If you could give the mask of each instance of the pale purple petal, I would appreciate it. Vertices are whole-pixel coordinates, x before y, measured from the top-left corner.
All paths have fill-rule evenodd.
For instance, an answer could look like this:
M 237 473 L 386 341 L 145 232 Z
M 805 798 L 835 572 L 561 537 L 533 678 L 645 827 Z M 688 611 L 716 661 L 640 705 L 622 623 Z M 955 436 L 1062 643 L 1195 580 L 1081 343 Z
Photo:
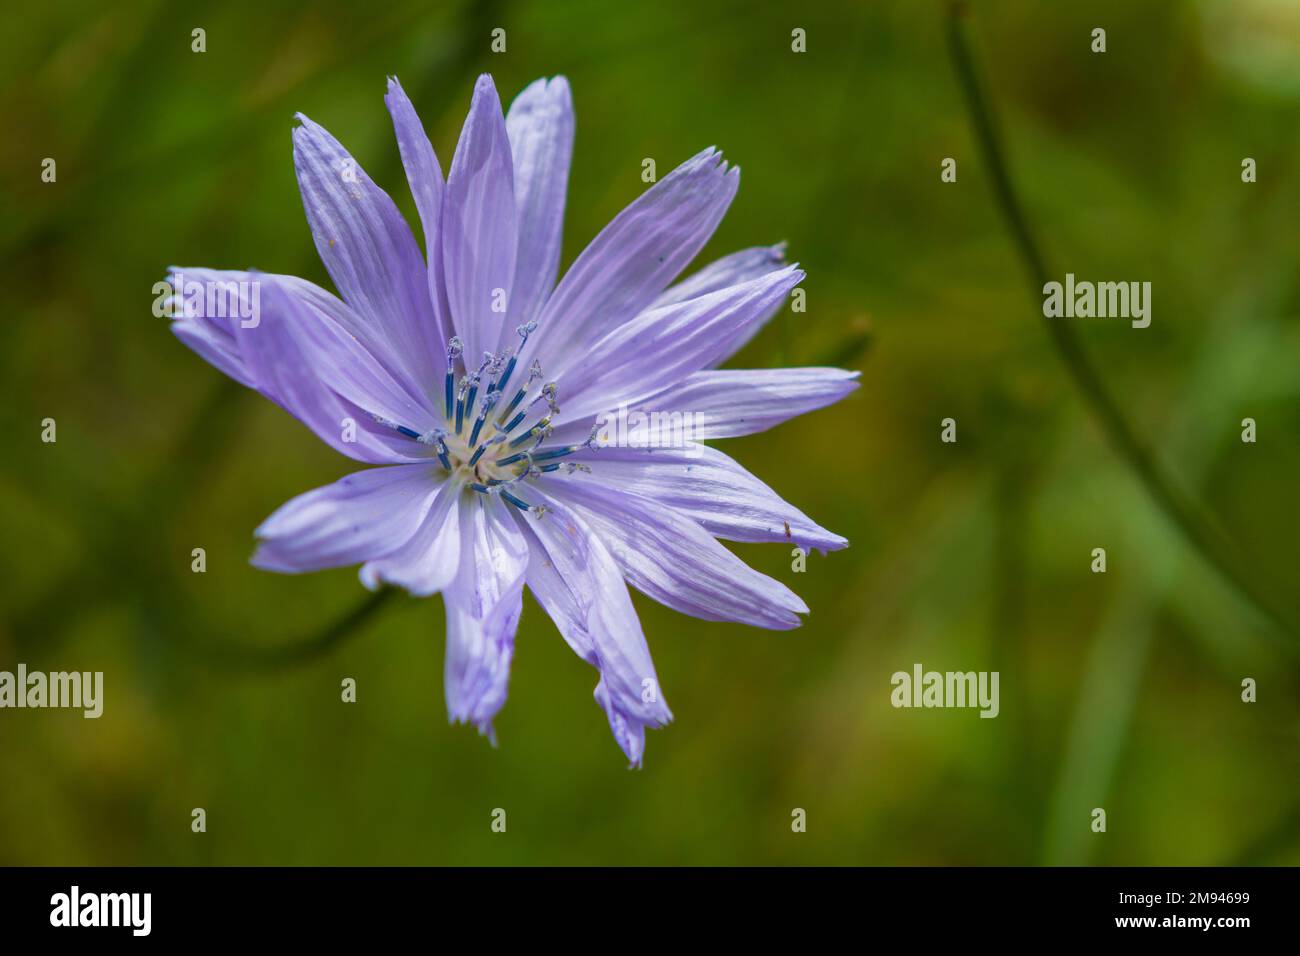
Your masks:
M 534 318 L 556 284 L 561 248 L 562 228 L 575 125 L 570 88 L 564 76 L 549 80 L 539 79 L 524 89 L 511 104 L 505 122 L 513 159 L 514 187 L 518 216 L 519 246 L 510 305 L 511 325 L 523 324 Z
M 539 315 L 539 332 L 529 345 L 540 356 L 548 377 L 558 377 L 582 360 L 596 340 L 644 311 L 705 245 L 725 213 L 738 188 L 739 168 L 727 166 L 716 149 L 708 148 L 681 165 L 625 208 L 602 230 L 573 263 Z
M 709 533 L 722 539 L 745 542 L 789 542 L 794 546 L 826 552 L 847 547 L 847 539 L 822 528 L 730 457 L 711 447 L 697 444 L 684 448 L 602 448 L 598 451 L 583 451 L 569 460 L 585 461 L 594 469 L 588 476 L 580 472 L 564 480 L 580 485 L 597 482 L 654 500 L 698 522 Z
M 288 285 L 263 276 L 260 286 L 261 311 L 255 322 L 233 322 L 235 344 L 246 376 L 259 391 L 308 426 L 321 439 L 344 454 L 362 461 L 385 462 L 415 461 L 429 457 L 430 450 L 391 429 L 378 426 L 372 416 L 379 415 L 422 433 L 434 424 L 434 413 L 408 395 L 357 340 L 311 303 L 293 293 Z
M 663 605 L 702 619 L 733 621 L 771 629 L 790 629 L 800 625 L 798 614 L 808 612 L 803 601 L 781 582 L 755 571 L 721 545 L 695 521 L 642 496 L 630 494 L 594 481 L 578 484 L 562 479 L 546 483 L 547 493 L 572 508 L 599 537 L 614 558 L 629 583 Z
M 751 247 L 717 259 L 669 287 L 651 303 L 650 307 L 655 308 L 683 301 L 757 278 L 786 265 L 785 253 L 787 244 L 783 242 L 770 246 Z
M 453 158 L 444 198 L 441 239 L 444 274 L 454 328 L 465 344 L 465 366 L 476 369 L 485 351 L 496 351 L 506 325 L 518 245 L 518 231 L 510 146 L 498 96 L 490 77 L 484 73 L 476 84 L 471 107 Z
M 432 505 L 406 541 L 383 557 L 368 562 L 360 569 L 360 579 L 367 588 L 373 590 L 385 583 L 403 587 L 415 596 L 429 596 L 449 586 L 456 577 L 459 568 L 460 542 L 458 501 L 462 490 L 454 483 L 442 481 Z
M 251 562 L 259 568 L 287 573 L 298 573 L 361 563 L 379 557 L 403 545 L 420 525 L 443 481 L 437 468 L 422 463 L 378 468 L 353 473 L 330 485 L 299 495 L 275 511 L 255 532 L 260 544 Z
M 256 387 L 244 367 L 235 336 L 236 323 L 251 320 L 260 307 L 260 284 L 268 280 L 276 281 L 346 327 L 354 315 L 342 301 L 325 290 L 298 277 L 244 271 L 172 266 L 167 271 L 167 280 L 174 290 L 170 300 L 173 320 L 172 331 L 186 344 L 225 374 L 248 387 Z
M 365 321 L 355 333 L 412 392 L 431 389 L 443 370 L 442 345 L 430 298 L 425 265 L 410 229 L 390 197 L 374 183 L 350 155 L 324 128 L 298 113 L 301 125 L 293 131 L 295 165 L 305 210 L 319 255 L 344 299 Z
M 630 405 L 679 382 L 692 373 L 709 366 L 731 350 L 733 342 L 758 321 L 803 278 L 804 273 L 792 266 L 735 286 L 643 313 L 611 332 L 589 349 L 584 359 L 584 375 L 577 384 L 562 383 L 562 415 L 556 418 L 561 423 L 616 409 L 619 404 Z
M 782 242 L 772 246 L 745 249 L 714 261 L 666 290 L 652 303 L 652 309 L 668 305 L 754 279 L 784 265 L 786 244 Z M 737 339 L 731 352 L 721 357 L 714 365 L 720 364 L 750 341 L 783 307 L 785 300 L 778 300 L 762 315 L 749 325 L 745 335 Z
M 327 443 L 352 459 L 376 464 L 417 460 L 427 456 L 391 429 L 379 427 L 366 412 L 337 394 L 313 367 L 292 327 L 304 311 L 344 327 L 356 318 L 343 302 L 317 286 L 296 277 L 193 268 L 172 267 L 167 279 L 179 293 L 173 297 L 174 320 L 171 326 L 177 337 L 225 374 L 276 402 L 309 426 Z M 240 347 L 245 323 L 260 325 L 265 320 L 270 333 L 263 336 L 250 367 Z M 273 295 L 269 308 L 262 301 L 262 291 L 274 282 L 285 294 L 277 301 Z M 276 381 L 285 376 L 299 380 L 296 388 Z M 297 304 L 291 310 L 285 296 Z
M 525 582 L 573 650 L 601 673 L 594 697 L 606 712 L 613 734 L 634 767 L 639 765 L 644 748 L 644 727 L 664 727 L 673 717 L 664 700 L 641 626 L 619 569 L 602 543 L 573 511 L 535 487 L 529 492 L 549 509 L 541 516 L 516 517 L 529 541 L 530 560 Z
M 440 243 L 442 205 L 445 185 L 440 164 L 414 107 L 395 77 L 390 77 L 385 100 L 391 116 L 402 162 L 422 225 L 425 242 L 429 292 L 437 337 L 433 343 L 440 357 L 453 334 L 442 274 L 442 261 Z
M 455 583 L 443 592 L 447 615 L 447 646 L 445 670 L 445 690 L 450 720 L 474 724 L 485 735 L 492 737 L 492 720 L 505 702 L 515 632 L 519 619 L 528 553 L 527 541 L 506 510 L 510 507 L 497 499 L 463 491 L 459 501 L 460 567 Z
M 638 404 L 635 409 L 643 413 L 691 413 L 695 422 L 695 437 L 700 440 L 728 438 L 761 432 L 788 420 L 839 401 L 858 387 L 858 372 L 826 367 L 807 367 L 764 370 L 705 370 L 694 373 L 678 384 Z

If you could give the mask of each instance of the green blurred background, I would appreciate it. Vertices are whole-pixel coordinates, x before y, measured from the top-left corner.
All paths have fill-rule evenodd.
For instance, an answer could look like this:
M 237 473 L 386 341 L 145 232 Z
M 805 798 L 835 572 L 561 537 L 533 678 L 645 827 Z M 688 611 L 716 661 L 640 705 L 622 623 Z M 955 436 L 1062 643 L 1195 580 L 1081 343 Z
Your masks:
M 0 472 L 0 669 L 104 670 L 105 714 L 97 722 L 68 711 L 0 710 L 0 863 L 17 864 L 725 864 L 1300 863 L 1300 670 L 1258 615 L 1178 536 L 1107 442 L 1056 356 L 992 197 L 945 43 L 946 5 L 918 0 L 824 4 L 523 2 L 397 3 L 35 3 L 8 9 L 0 47 L 3 468 Z M 329 286 L 301 211 L 288 134 L 298 109 L 333 131 L 415 222 L 383 100 L 386 75 L 399 75 L 447 168 L 476 74 L 490 70 L 506 101 L 534 77 L 564 73 L 573 85 L 578 127 L 565 230 L 565 263 L 641 189 L 641 159 L 655 157 L 660 175 L 711 143 L 744 168 L 740 195 L 701 260 L 781 238 L 807 270 L 808 312 L 781 315 L 732 365 L 837 364 L 863 369 L 862 388 L 842 404 L 724 448 L 852 546 L 792 574 L 786 547 L 739 546 L 742 557 L 797 589 L 813 610 L 802 629 L 784 634 L 688 619 L 635 596 L 676 723 L 648 737 L 645 770 L 629 772 L 591 695 L 595 677 L 528 598 L 496 749 L 444 715 L 442 602 L 400 597 L 339 635 L 328 629 L 367 600 L 353 569 L 289 578 L 250 568 L 253 528 L 284 500 L 355 469 L 276 407 L 224 380 L 151 316 L 152 287 L 169 264 L 292 272 Z M 1153 282 L 1153 325 L 1077 319 L 1091 354 L 1159 459 L 1229 530 L 1253 579 L 1299 620 L 1300 312 L 1296 228 L 1300 189 L 1300 5 L 1290 2 L 1010 2 L 970 3 L 970 30 L 1002 120 L 1015 178 L 1057 276 Z M 918 662 L 934 670 L 1000 670 L 1001 716 L 890 707 L 890 674 Z M 1108 549 L 1109 573 L 1089 573 L 1092 547 Z M 958 419 L 958 444 L 939 442 L 941 418 Z M 1093 27 L 1108 29 L 1108 52 L 1089 52 Z M 1238 440 L 1245 416 L 1258 420 L 1258 444 Z M 958 182 L 940 183 L 939 162 L 957 158 Z M 357 679 L 358 703 L 340 703 L 342 678 Z M 1108 833 L 1091 833 L 1091 808 L 1107 809 Z M 1258 680 L 1258 703 L 1240 702 L 1242 678 Z M 40 182 L 42 158 L 57 158 L 57 183 Z M 207 809 L 207 833 L 191 833 L 191 808 Z M 489 52 L 492 28 L 507 30 L 507 53 Z M 207 549 L 207 573 L 190 573 L 193 547 Z M 44 417 L 57 419 L 57 444 L 39 441 Z M 1257 159 L 1259 182 L 1240 182 L 1245 156 Z M 265 650 L 316 641 L 298 659 Z M 192 28 L 207 30 L 207 53 L 190 52 Z M 807 53 L 790 52 L 792 28 L 807 30 Z M 807 833 L 791 833 L 794 807 L 807 810 Z M 507 810 L 506 834 L 489 829 L 495 807 Z

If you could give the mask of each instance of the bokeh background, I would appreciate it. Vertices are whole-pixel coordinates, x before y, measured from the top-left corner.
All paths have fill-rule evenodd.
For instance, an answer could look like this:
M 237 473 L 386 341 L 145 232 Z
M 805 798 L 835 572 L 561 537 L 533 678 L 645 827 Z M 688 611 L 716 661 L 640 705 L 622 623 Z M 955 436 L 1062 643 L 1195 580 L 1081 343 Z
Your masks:
M 1270 625 L 1189 546 L 1114 452 L 1058 359 L 994 201 L 945 41 L 946 4 L 916 0 L 835 4 L 495 2 L 97 4 L 52 1 L 9 8 L 0 44 L 0 232 L 3 467 L 0 471 L 0 668 L 104 670 L 105 713 L 0 710 L 0 864 L 1155 864 L 1300 863 L 1300 637 Z M 676 723 L 649 736 L 645 769 L 630 773 L 590 695 L 595 679 L 528 597 L 497 748 L 446 719 L 442 695 L 443 615 L 440 600 L 396 599 L 371 609 L 352 569 L 288 578 L 250 568 L 253 528 L 284 500 L 355 469 L 277 408 L 232 384 L 178 343 L 149 307 L 168 264 L 288 271 L 329 286 L 301 211 L 288 134 L 298 109 L 330 128 L 415 222 L 383 100 L 386 75 L 400 76 L 447 168 L 476 74 L 490 70 L 505 100 L 539 75 L 567 74 L 579 117 L 563 263 L 641 190 L 641 159 L 655 157 L 660 174 L 711 143 L 744 168 L 740 195 L 701 260 L 781 238 L 808 272 L 806 314 L 782 314 L 732 365 L 834 364 L 863 369 L 861 390 L 839 405 L 725 448 L 851 546 L 792 574 L 786 547 L 739 546 L 742 557 L 797 589 L 813 610 L 802 629 L 782 634 L 687 619 L 635 596 Z M 1089 353 L 1156 457 L 1237 542 L 1233 560 L 1296 621 L 1300 474 L 1300 5 L 1284 1 L 1051 3 L 969 3 L 969 31 L 1004 129 L 1014 180 L 1057 276 L 1153 282 L 1153 325 L 1078 320 Z M 889 675 L 918 661 L 933 670 L 999 670 L 1002 714 L 891 708 Z M 1109 573 L 1089 573 L 1092 547 L 1108 549 Z M 958 443 L 938 441 L 943 417 L 958 420 Z M 958 182 L 940 183 L 941 158 L 957 158 Z M 1089 52 L 1093 27 L 1108 29 L 1108 52 Z M 191 548 L 207 549 L 207 573 L 190 573 Z M 357 679 L 358 703 L 340 703 L 342 678 Z M 1108 832 L 1091 833 L 1091 808 L 1107 809 Z M 1258 443 L 1239 441 L 1245 416 L 1258 420 Z M 42 158 L 57 158 L 57 183 L 40 182 Z M 191 808 L 207 809 L 207 833 L 191 833 Z M 507 53 L 489 52 L 492 28 L 507 30 Z M 44 417 L 57 419 L 57 444 L 39 441 Z M 1240 701 L 1244 677 L 1258 680 L 1258 703 Z M 192 28 L 207 30 L 207 53 L 190 52 Z M 807 30 L 807 53 L 790 52 L 792 28 Z M 1240 181 L 1245 156 L 1258 161 L 1258 183 Z M 794 807 L 807 810 L 807 833 L 791 833 Z M 490 832 L 495 807 L 507 810 L 507 833 Z

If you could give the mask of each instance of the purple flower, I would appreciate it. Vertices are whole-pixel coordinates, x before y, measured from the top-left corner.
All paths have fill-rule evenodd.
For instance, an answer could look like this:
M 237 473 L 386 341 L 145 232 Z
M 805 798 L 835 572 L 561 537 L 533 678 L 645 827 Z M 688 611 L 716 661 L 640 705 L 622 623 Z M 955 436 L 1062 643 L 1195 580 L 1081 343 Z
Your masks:
M 474 723 L 487 736 L 503 703 L 525 585 L 576 653 L 600 672 L 595 695 L 632 766 L 641 764 L 645 729 L 671 721 L 626 584 L 687 615 L 777 629 L 795 628 L 808 608 L 787 586 L 745 565 L 716 540 L 784 542 L 824 551 L 846 547 L 846 540 L 818 526 L 729 457 L 700 441 L 755 433 L 841 398 L 856 387 L 856 373 L 833 369 L 717 370 L 775 314 L 804 273 L 784 262 L 782 246 L 753 248 L 727 256 L 670 286 L 710 237 L 737 191 L 739 173 L 710 148 L 689 159 L 613 218 L 556 283 L 575 122 L 565 78 L 531 83 L 503 114 L 492 79 L 481 76 L 446 179 L 411 103 L 393 78 L 386 100 L 426 241 L 426 256 L 393 202 L 325 129 L 304 117 L 293 133 L 295 166 L 315 245 L 342 298 L 291 276 L 172 268 L 176 335 L 217 368 L 278 404 L 342 454 L 373 466 L 285 503 L 257 529 L 256 567 L 292 574 L 358 563 L 365 586 L 397 585 L 416 595 L 444 594 L 447 626 L 445 689 L 451 720 Z

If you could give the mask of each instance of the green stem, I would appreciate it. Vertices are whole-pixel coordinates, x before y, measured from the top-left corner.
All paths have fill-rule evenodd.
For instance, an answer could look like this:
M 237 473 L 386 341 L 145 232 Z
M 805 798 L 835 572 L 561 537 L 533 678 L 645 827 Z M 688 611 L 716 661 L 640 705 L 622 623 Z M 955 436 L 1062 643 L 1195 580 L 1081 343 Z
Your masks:
M 220 666 L 235 670 L 264 671 L 306 663 L 327 653 L 376 615 L 399 592 L 392 588 L 383 588 L 364 599 L 345 615 L 333 621 L 320 631 L 304 639 L 278 646 L 264 646 L 225 640 L 218 641 L 210 639 L 194 642 L 190 646 L 195 652 Z
M 1102 377 L 1091 362 L 1073 325 L 1044 316 L 1049 338 L 1112 445 L 1135 473 L 1151 498 L 1207 562 L 1280 632 L 1294 639 L 1298 633 L 1288 619 L 1230 555 L 1236 552 L 1230 540 L 1189 495 L 1176 485 L 1137 436 Z M 948 32 L 949 46 L 979 146 L 990 172 L 995 197 L 1024 262 L 1035 300 L 1051 275 L 1013 187 L 989 101 L 985 95 L 967 33 L 965 3 L 955 0 L 949 5 Z

